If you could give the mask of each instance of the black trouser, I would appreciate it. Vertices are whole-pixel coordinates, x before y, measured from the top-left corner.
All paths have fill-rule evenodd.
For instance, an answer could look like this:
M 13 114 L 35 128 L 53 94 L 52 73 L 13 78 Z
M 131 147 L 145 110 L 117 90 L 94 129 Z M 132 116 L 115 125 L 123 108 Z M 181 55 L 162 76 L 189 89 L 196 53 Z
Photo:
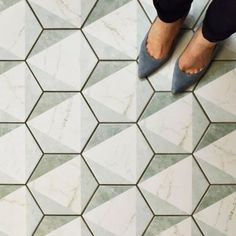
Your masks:
M 203 21 L 202 30 L 204 38 L 212 42 L 215 42 L 223 40 L 227 38 L 236 32 L 236 0 L 213 0 L 210 4 L 207 10 L 205 17 Z M 173 22 L 187 14 L 191 6 L 192 0 L 153 0 L 154 5 L 157 11 L 157 13 L 160 19 L 165 22 Z

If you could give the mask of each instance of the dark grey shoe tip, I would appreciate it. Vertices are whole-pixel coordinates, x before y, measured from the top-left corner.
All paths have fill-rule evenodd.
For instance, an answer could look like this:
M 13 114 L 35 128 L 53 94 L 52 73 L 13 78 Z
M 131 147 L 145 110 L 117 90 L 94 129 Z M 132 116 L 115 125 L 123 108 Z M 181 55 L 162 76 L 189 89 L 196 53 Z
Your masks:
M 198 73 L 190 74 L 183 72 L 179 67 L 179 57 L 176 61 L 174 69 L 172 81 L 172 85 L 171 92 L 174 94 L 176 94 L 184 91 L 196 83 L 201 79 L 208 69 L 212 61 L 212 60 L 216 53 L 219 47 L 219 44 L 217 44 L 212 54 L 212 57 L 209 63 L 200 71 Z

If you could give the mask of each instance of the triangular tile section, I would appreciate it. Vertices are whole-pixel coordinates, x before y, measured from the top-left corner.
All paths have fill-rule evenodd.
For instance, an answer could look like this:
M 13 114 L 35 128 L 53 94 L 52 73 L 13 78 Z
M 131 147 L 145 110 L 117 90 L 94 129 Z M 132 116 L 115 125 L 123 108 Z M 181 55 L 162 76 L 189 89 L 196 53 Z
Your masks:
M 77 218 L 74 216 L 44 216 L 44 217 L 40 224 L 35 233 L 36 236 L 40 236 L 47 235 L 51 232 L 58 228 L 59 228 L 64 225 L 72 221 Z
M 29 181 L 30 182 L 35 180 L 41 176 L 47 173 L 65 163 L 71 160 L 77 156 L 75 155 L 67 155 L 51 154 L 47 154 L 45 155 L 44 155 L 37 167 L 34 171 Z
M 192 217 L 178 216 L 172 216 L 164 217 L 166 216 L 162 216 L 160 217 L 155 217 L 148 229 L 145 235 L 172 236 L 178 235 L 185 236 L 202 236 L 196 225 L 191 218 Z

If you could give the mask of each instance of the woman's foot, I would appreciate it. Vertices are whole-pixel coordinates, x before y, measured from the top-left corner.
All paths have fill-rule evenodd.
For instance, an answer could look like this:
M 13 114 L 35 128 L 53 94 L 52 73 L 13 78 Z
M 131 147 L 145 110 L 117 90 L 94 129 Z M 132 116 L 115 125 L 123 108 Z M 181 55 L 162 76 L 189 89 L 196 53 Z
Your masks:
M 184 18 L 182 18 L 172 23 L 166 23 L 162 21 L 161 21 L 159 17 L 157 17 L 153 23 L 150 30 L 148 35 L 146 47 L 149 54 L 153 57 L 157 59 L 160 59 L 165 57 L 168 53 L 172 45 L 173 41 L 178 33 L 182 24 L 184 20 Z
M 191 40 L 181 55 L 179 59 L 179 68 L 186 73 L 190 74 L 194 74 L 200 71 L 201 70 L 210 62 L 213 50 L 215 47 L 216 43 L 211 42 L 204 38 L 203 34 L 202 33 L 202 28 L 199 28 L 197 32 L 196 32 Z

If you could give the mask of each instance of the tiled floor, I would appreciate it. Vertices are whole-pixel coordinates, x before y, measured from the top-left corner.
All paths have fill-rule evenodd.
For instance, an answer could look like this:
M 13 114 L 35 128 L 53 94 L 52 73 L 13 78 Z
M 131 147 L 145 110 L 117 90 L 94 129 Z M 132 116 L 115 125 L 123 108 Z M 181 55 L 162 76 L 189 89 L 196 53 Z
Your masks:
M 204 78 L 187 92 L 175 96 L 170 93 L 171 78 L 174 62 L 188 42 L 202 19 L 208 0 L 195 0 L 181 33 L 178 46 L 169 62 L 156 73 L 143 81 L 137 77 L 137 69 L 139 45 L 156 14 L 151 0 L 47 0 L 0 0 L 0 236 L 9 236 L 147 236 L 236 236 L 236 230 L 236 35 L 227 40 Z

